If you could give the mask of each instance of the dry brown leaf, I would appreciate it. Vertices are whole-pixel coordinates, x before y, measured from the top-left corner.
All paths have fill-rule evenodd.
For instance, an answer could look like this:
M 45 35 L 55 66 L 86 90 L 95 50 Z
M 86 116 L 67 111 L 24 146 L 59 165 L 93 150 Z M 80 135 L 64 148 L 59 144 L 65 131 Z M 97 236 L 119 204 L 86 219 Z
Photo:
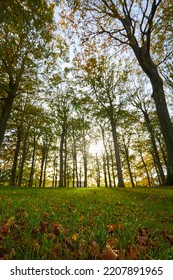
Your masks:
M 87 245 L 88 245 L 86 241 L 87 240 L 81 239 L 79 242 L 78 255 L 81 256 L 85 253 L 88 247 Z
M 171 244 L 172 246 L 173 244 L 173 235 L 167 235 L 169 234 L 164 233 L 164 235 L 166 238 Z
M 148 229 L 146 228 L 139 228 L 138 231 L 139 235 L 142 236 L 147 236 L 148 234 Z
M 57 239 L 57 235 L 56 235 L 53 233 L 48 233 L 47 235 L 47 239 L 48 238 L 52 241 L 58 240 Z
M 148 236 L 138 236 L 136 239 L 139 245 L 140 244 L 142 246 L 147 246 L 148 244 L 148 240 L 149 240 Z
M 138 259 L 141 254 L 141 250 L 139 246 L 128 246 L 126 251 L 125 254 L 127 259 L 130 260 L 134 260 Z
M 117 253 L 119 252 L 114 250 L 113 250 L 109 244 L 108 243 L 103 251 L 102 258 L 105 260 L 117 260 L 119 257 Z
M 44 221 L 41 221 L 40 228 L 41 226 L 40 231 L 42 233 L 46 233 L 48 230 L 48 223 Z
M 89 255 L 91 258 L 100 258 L 100 249 L 98 244 L 94 241 L 93 240 L 91 244 L 90 244 L 88 249 Z
M 52 255 L 54 259 L 60 259 L 61 257 L 61 244 L 60 243 L 56 245 L 51 251 Z
M 114 249 L 118 249 L 119 247 L 119 242 L 117 238 L 109 238 L 106 243 L 108 245 L 114 250 Z
M 49 213 L 45 212 L 43 212 L 42 217 L 47 218 L 50 216 Z

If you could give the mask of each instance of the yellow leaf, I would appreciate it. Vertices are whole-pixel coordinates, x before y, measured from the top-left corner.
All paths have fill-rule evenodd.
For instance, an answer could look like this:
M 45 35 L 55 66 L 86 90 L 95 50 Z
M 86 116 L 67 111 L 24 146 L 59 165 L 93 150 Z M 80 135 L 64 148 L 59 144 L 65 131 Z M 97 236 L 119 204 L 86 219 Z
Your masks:
M 73 240 L 76 241 L 77 241 L 78 236 L 77 235 L 75 232 L 72 237 Z
M 15 221 L 15 217 L 13 216 L 9 218 L 6 224 L 7 227 L 11 227 L 11 226 Z

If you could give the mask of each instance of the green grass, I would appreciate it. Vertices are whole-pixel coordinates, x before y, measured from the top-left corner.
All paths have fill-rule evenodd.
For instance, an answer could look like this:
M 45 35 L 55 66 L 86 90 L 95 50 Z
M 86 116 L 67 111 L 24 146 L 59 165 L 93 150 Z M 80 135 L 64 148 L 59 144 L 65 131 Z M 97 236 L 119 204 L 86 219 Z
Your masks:
M 109 250 L 105 252 L 105 246 L 109 243 L 120 259 L 173 259 L 173 254 L 172 238 L 173 232 L 173 188 L 155 188 L 117 189 L 96 188 L 78 189 L 48 189 L 0 187 L 0 259 L 107 259 L 111 258 Z

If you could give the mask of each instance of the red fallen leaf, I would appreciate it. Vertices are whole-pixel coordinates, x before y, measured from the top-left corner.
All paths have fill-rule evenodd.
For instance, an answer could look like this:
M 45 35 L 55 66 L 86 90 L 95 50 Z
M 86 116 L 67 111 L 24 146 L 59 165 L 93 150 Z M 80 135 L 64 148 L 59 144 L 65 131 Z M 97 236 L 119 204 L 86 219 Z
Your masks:
M 55 223 L 54 225 L 53 223 L 53 233 L 57 235 L 60 231 L 60 229 L 59 224 Z
M 7 235 L 8 231 L 8 227 L 5 223 L 4 226 L 3 224 L 1 228 L 1 232 L 3 235 Z
M 121 224 L 111 224 L 109 225 L 108 226 L 108 233 L 111 234 L 115 232 L 119 229 L 123 229 L 123 225 Z
M 120 251 L 116 250 L 113 250 L 109 244 L 108 243 L 103 251 L 103 252 L 102 256 L 103 260 L 117 260 L 119 257 L 117 253 Z
M 49 226 L 53 228 L 52 229 L 53 233 L 57 235 L 58 234 L 63 234 L 65 230 L 61 224 L 55 223 L 53 223 Z
M 41 221 L 41 230 L 40 228 L 41 233 L 46 233 L 48 229 L 48 223 L 43 221 Z

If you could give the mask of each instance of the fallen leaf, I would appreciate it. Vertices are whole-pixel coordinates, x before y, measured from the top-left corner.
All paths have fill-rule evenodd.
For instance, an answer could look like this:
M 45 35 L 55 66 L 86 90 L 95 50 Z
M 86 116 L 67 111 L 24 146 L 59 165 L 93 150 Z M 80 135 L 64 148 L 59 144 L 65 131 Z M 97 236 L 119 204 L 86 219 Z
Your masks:
M 138 236 L 136 239 L 138 243 L 139 244 L 143 246 L 147 246 L 148 244 L 148 240 L 149 240 L 148 236 Z
M 33 237 L 37 236 L 40 232 L 40 227 L 39 226 L 35 226 L 32 230 L 32 235 Z
M 90 244 L 88 249 L 89 255 L 91 258 L 96 258 L 94 259 L 100 258 L 100 249 L 98 244 L 94 241 L 93 240 L 91 244 Z
M 42 217 L 47 218 L 50 216 L 49 213 L 45 212 L 43 212 Z
M 57 223 L 54 223 L 49 226 L 53 227 L 53 233 L 57 235 L 57 234 L 61 233 L 59 234 L 63 234 L 65 230 L 64 229 L 62 225 Z
M 127 259 L 130 260 L 134 260 L 138 259 L 141 254 L 141 250 L 139 246 L 128 246 L 126 251 L 125 254 Z
M 78 237 L 76 233 L 75 232 L 72 236 L 72 240 L 75 241 L 77 241 Z
M 106 243 L 108 245 L 113 249 L 118 249 L 119 247 L 119 242 L 117 238 L 109 238 Z
M 103 252 L 102 256 L 103 260 L 117 260 L 119 257 L 117 253 L 118 253 L 118 250 L 114 251 L 116 250 L 113 250 L 109 244 L 108 243 L 103 251 Z
M 11 226 L 15 221 L 15 217 L 11 216 L 13 217 L 10 217 L 6 223 L 6 225 L 9 229 Z
M 150 245 L 153 247 L 157 247 L 158 245 L 158 241 L 152 240 L 154 241 L 151 241 Z
M 46 233 L 48 229 L 48 223 L 44 221 L 41 221 L 40 227 L 41 225 L 40 232 L 42 233 Z
M 123 229 L 123 225 L 121 224 L 111 224 L 109 225 L 108 226 L 108 233 L 111 234 L 115 232 L 119 229 Z
M 148 229 L 146 228 L 140 228 L 139 227 L 138 232 L 140 236 L 144 236 L 148 235 Z
M 81 256 L 85 253 L 86 253 L 86 248 L 87 250 L 88 245 L 86 241 L 87 240 L 81 239 L 79 242 L 78 255 Z
M 164 233 L 164 235 L 166 238 L 171 244 L 172 246 L 173 244 L 173 235 L 167 235 L 169 234 Z
M 57 239 L 57 235 L 53 233 L 49 233 L 47 234 L 47 238 L 48 238 L 52 241 L 56 241 Z
M 38 251 L 40 249 L 40 245 L 38 241 L 39 240 L 33 239 L 31 241 L 31 247 L 34 251 Z
M 54 259 L 60 259 L 61 257 L 61 244 L 60 243 L 58 244 L 53 248 L 52 247 L 51 253 Z
M 83 221 L 84 217 L 85 216 L 80 216 L 79 221 Z
M 3 235 L 7 235 L 8 231 L 8 228 L 6 224 L 5 224 L 4 225 L 3 224 L 1 228 L 1 232 Z

